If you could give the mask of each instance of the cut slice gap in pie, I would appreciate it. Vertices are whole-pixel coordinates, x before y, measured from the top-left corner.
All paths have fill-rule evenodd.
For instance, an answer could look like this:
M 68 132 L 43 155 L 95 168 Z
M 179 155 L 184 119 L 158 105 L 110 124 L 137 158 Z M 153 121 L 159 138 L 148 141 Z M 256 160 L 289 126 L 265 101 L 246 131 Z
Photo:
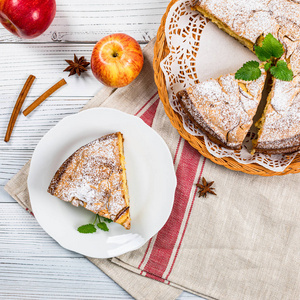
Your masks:
M 300 150 L 300 76 L 296 76 L 291 82 L 281 81 L 274 78 L 272 89 L 268 97 L 266 106 L 263 115 L 256 125 L 259 129 L 258 138 L 254 143 L 254 147 L 256 152 L 268 154 L 288 154 Z
M 266 74 L 265 69 L 261 68 L 262 75 L 256 81 L 246 81 L 236 80 L 234 74 L 229 74 L 222 76 L 217 79 L 210 79 L 197 84 L 177 93 L 177 97 L 184 112 L 196 127 L 206 134 L 209 139 L 221 146 L 232 149 L 241 149 L 243 142 L 253 122 L 253 120 L 262 97 L 262 92 L 264 88 L 266 79 Z
M 267 154 L 288 154 L 300 150 L 300 100 L 299 96 L 300 56 L 300 1 L 272 0 L 198 0 L 192 8 L 200 13 L 209 19 L 221 29 L 236 39 L 252 51 L 254 51 L 254 44 L 260 45 L 266 35 L 270 33 L 284 45 L 285 51 L 281 59 L 285 60 L 291 68 L 294 74 L 294 78 L 292 82 L 285 82 L 277 79 L 273 79 L 273 87 L 267 99 L 267 104 L 261 117 L 257 124 L 259 129 L 258 138 L 254 143 L 254 151 Z
M 119 132 L 108 134 L 85 145 L 80 148 L 67 159 L 56 172 L 48 188 L 48 192 L 53 195 L 64 201 L 69 202 L 75 206 L 82 206 L 96 214 L 109 219 L 124 226 L 127 230 L 131 228 L 131 222 L 129 208 L 129 199 L 126 175 L 125 166 L 125 160 L 123 146 L 123 135 Z

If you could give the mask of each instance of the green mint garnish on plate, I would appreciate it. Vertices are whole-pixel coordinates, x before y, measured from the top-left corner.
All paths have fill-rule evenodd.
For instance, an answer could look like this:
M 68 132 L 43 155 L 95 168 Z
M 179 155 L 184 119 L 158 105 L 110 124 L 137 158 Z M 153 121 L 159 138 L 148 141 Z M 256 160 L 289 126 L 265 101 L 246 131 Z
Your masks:
M 102 217 L 101 217 L 98 215 L 96 215 L 94 220 L 93 224 L 88 224 L 78 227 L 77 231 L 81 233 L 87 234 L 88 233 L 93 233 L 97 231 L 95 224 L 98 219 L 97 228 L 98 228 L 104 231 L 109 231 L 109 228 L 108 228 L 106 223 L 111 223 L 112 221 L 112 220 Z
M 96 228 L 94 224 L 85 224 L 87 225 L 83 225 L 79 227 L 78 228 L 77 230 L 81 233 L 92 233 L 96 232 Z
M 287 62 L 278 59 L 284 54 L 284 47 L 271 33 L 267 34 L 262 43 L 262 46 L 255 45 L 254 49 L 258 59 L 264 62 L 264 69 L 272 74 L 276 78 L 280 80 L 287 81 L 292 81 L 293 77 L 293 72 L 288 67 Z M 235 74 L 235 79 L 239 80 L 250 81 L 258 79 L 261 75 L 261 71 L 258 62 L 254 61 L 249 61 L 242 66 Z
M 104 231 L 109 231 L 109 230 L 105 222 L 99 222 L 97 225 L 98 228 Z

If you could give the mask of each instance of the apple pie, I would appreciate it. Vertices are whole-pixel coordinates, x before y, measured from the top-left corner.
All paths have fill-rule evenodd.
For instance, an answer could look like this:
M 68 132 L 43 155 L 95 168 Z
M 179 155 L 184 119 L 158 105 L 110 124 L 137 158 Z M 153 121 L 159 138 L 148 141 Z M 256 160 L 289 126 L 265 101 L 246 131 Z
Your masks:
M 271 91 L 267 99 L 267 103 L 264 111 L 260 119 L 256 124 L 259 129 L 258 138 L 254 143 L 255 151 L 267 154 L 290 153 L 300 150 L 300 57 L 300 0 L 198 0 L 192 8 L 208 18 L 221 29 L 238 40 L 252 51 L 254 50 L 254 45 L 260 45 L 267 34 L 270 33 L 283 44 L 285 51 L 281 59 L 286 61 L 288 65 L 293 71 L 294 77 L 292 82 L 281 81 L 274 78 Z

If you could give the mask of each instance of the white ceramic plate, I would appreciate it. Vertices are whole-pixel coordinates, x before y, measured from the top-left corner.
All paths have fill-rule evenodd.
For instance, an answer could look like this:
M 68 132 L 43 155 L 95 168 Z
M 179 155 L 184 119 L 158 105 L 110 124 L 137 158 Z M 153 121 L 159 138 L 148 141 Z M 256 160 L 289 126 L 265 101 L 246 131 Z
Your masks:
M 116 110 L 104 108 L 96 108 L 84 111 L 72 116 L 67 117 L 61 121 L 42 138 L 33 153 L 28 180 L 29 193 L 34 214 L 41 227 L 63 247 L 90 257 L 101 258 L 113 257 L 139 248 L 162 228 L 169 216 L 173 205 L 176 182 L 176 178 L 171 155 L 167 146 L 163 140 L 156 132 L 137 117 Z M 132 226 L 129 231 L 118 224 L 109 223 L 109 232 L 104 232 L 98 229 L 96 233 L 90 234 L 81 234 L 76 230 L 80 226 L 92 222 L 95 215 L 81 207 L 75 207 L 47 193 L 48 186 L 53 176 L 62 163 L 76 150 L 87 143 L 104 135 L 118 131 L 122 131 L 125 140 L 124 148 L 129 191 Z

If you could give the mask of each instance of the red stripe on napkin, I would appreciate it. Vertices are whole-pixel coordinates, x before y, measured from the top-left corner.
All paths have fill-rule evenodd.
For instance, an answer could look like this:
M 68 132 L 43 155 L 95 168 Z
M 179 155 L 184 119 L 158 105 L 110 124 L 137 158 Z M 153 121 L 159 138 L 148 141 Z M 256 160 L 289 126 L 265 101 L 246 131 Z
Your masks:
M 143 264 L 144 261 L 148 252 L 152 239 L 152 237 L 148 242 L 148 244 L 144 255 L 143 258 L 140 263 L 138 267 L 138 269 L 140 269 L 142 264 Z M 140 274 L 142 274 L 143 271 L 142 270 Z
M 198 166 L 201 157 L 198 151 L 193 148 L 185 141 L 176 173 L 178 182 L 175 194 L 175 198 L 173 208 L 170 216 L 167 222 L 157 235 L 153 248 L 146 265 L 143 271 L 145 271 L 148 278 L 151 274 L 161 278 L 163 275 L 167 267 L 175 245 L 186 209 L 190 196 Z
M 158 92 L 157 92 L 147 101 L 146 102 L 138 111 L 135 115 L 135 116 L 139 114 L 142 110 L 144 108 L 145 108 L 146 105 L 157 95 L 158 95 Z
M 25 208 L 26 210 L 27 211 L 33 216 L 35 217 L 33 213 L 34 212 L 32 212 L 27 208 Z
M 152 237 L 148 242 L 148 244 L 146 250 L 142 259 L 138 267 L 138 269 L 141 269 L 141 267 L 148 253 L 152 239 Z M 173 163 L 174 165 L 178 154 L 178 153 L 182 138 L 180 135 L 177 145 L 176 150 L 173 161 Z M 143 275 L 141 274 L 145 271 L 141 270 L 140 274 Z
M 153 122 L 154 117 L 159 103 L 160 99 L 157 99 L 148 109 L 146 112 L 144 112 L 142 116 L 139 117 L 147 124 L 147 125 L 151 127 Z
M 146 276 L 146 277 L 156 280 L 160 282 L 165 283 L 165 280 L 160 277 L 156 276 L 152 274 L 149 274 L 149 272 Z
M 173 267 L 177 258 L 182 242 L 187 227 L 188 221 L 190 217 L 193 206 L 197 192 L 197 190 L 196 188 L 193 197 L 192 204 L 189 211 L 187 219 L 182 235 L 174 258 L 170 269 L 165 279 L 169 279 L 168 278 L 171 273 L 173 269 Z M 201 169 L 199 178 L 197 183 L 199 183 L 202 175 L 206 160 L 206 156 L 203 160 Z
M 175 164 L 179 149 L 180 144 L 182 139 L 181 135 L 179 138 L 179 139 L 176 149 L 175 156 L 174 154 L 173 164 Z

